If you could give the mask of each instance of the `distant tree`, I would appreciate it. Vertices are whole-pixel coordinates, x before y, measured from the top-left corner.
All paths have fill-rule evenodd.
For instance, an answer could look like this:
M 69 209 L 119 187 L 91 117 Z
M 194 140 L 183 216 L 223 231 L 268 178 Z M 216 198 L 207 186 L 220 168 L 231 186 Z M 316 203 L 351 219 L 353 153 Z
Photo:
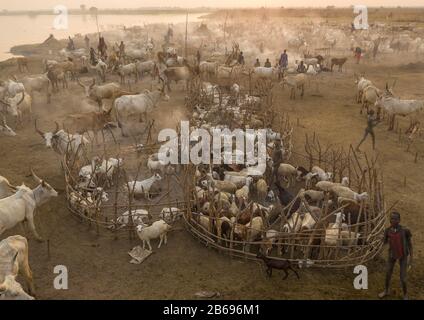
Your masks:
M 86 10 L 86 5 L 85 4 L 81 4 L 80 6 L 80 10 L 83 12 L 87 11 Z

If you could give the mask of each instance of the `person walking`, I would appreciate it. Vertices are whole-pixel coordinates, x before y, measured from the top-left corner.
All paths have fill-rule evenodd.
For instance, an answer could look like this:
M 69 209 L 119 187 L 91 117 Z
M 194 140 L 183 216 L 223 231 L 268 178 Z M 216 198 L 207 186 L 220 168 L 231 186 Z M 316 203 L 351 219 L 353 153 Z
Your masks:
M 362 49 L 360 47 L 356 47 L 355 50 L 355 55 L 354 55 L 356 60 L 356 64 L 359 64 L 362 54 Z
M 371 135 L 372 138 L 373 150 L 375 150 L 375 138 L 374 127 L 380 122 L 377 118 L 373 109 L 368 112 L 367 121 L 367 127 L 365 128 L 365 132 L 363 137 L 362 139 L 356 148 L 357 151 L 359 151 L 359 149 L 360 145 L 364 142 L 368 135 L 368 134 Z
M 125 45 L 123 41 L 122 40 L 119 46 L 119 56 L 122 60 L 125 56 Z
M 86 34 L 84 39 L 85 43 L 85 46 L 88 51 L 90 47 L 90 40 L 88 36 Z
M 281 55 L 279 61 L 279 71 L 278 78 L 280 79 L 282 76 L 284 72 L 284 70 L 286 70 L 288 66 L 288 56 L 286 50 L 286 48 L 283 53 Z
M 403 292 L 403 299 L 408 301 L 407 288 L 407 270 L 412 267 L 413 253 L 412 240 L 411 242 L 412 235 L 409 229 L 400 225 L 400 212 L 392 212 L 390 219 L 390 227 L 385 230 L 384 237 L 384 244 L 389 244 L 389 255 L 387 265 L 384 291 L 379 294 L 379 298 L 384 298 L 390 294 L 390 283 L 394 267 L 397 261 L 399 261 L 400 269 L 400 280 Z
M 244 65 L 245 64 L 244 55 L 243 57 L 243 52 L 240 52 L 238 57 L 237 61 L 240 65 Z

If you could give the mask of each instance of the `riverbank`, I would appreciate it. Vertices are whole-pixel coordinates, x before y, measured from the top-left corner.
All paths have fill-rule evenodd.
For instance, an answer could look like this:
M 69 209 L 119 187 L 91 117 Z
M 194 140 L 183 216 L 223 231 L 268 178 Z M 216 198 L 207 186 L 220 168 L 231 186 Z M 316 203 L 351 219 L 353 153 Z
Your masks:
M 174 14 L 184 14 L 188 13 L 190 14 L 210 12 L 216 11 L 218 9 L 204 7 L 192 8 L 158 8 L 120 9 L 97 9 L 97 11 L 95 7 L 86 10 L 76 9 L 69 9 L 67 13 L 70 15 L 89 15 L 93 14 L 104 15 L 153 15 Z M 0 11 L 0 16 L 30 16 L 32 17 L 42 15 L 57 15 L 52 9 L 47 10 L 28 10 L 10 11 L 6 10 Z

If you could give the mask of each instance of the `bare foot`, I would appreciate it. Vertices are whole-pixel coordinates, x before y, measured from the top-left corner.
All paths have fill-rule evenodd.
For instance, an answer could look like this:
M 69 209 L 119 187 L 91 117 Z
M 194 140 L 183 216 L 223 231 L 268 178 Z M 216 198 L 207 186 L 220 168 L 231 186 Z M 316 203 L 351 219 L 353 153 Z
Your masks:
M 381 299 L 389 295 L 387 291 L 382 291 L 384 292 L 379 293 L 378 296 L 380 299 Z

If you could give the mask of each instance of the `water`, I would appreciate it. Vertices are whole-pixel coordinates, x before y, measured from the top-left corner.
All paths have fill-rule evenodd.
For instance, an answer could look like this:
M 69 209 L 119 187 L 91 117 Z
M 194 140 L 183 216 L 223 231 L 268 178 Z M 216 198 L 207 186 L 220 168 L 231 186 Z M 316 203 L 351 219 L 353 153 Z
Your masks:
M 11 47 L 17 45 L 39 43 L 43 42 L 50 34 L 54 35 L 56 39 L 62 39 L 79 33 L 84 34 L 97 32 L 96 19 L 90 15 L 69 15 L 68 20 L 68 30 L 54 30 L 53 24 L 56 17 L 53 15 L 40 15 L 35 17 L 25 16 L 0 16 L 0 56 L 0 62 L 13 56 L 9 51 Z M 160 23 L 181 23 L 186 21 L 186 14 L 147 14 L 145 15 L 99 15 L 98 19 L 100 31 L 118 26 L 123 26 L 130 27 L 136 25 L 143 26 L 143 24 Z M 203 15 L 203 13 L 188 14 L 188 22 L 201 21 L 197 19 Z

